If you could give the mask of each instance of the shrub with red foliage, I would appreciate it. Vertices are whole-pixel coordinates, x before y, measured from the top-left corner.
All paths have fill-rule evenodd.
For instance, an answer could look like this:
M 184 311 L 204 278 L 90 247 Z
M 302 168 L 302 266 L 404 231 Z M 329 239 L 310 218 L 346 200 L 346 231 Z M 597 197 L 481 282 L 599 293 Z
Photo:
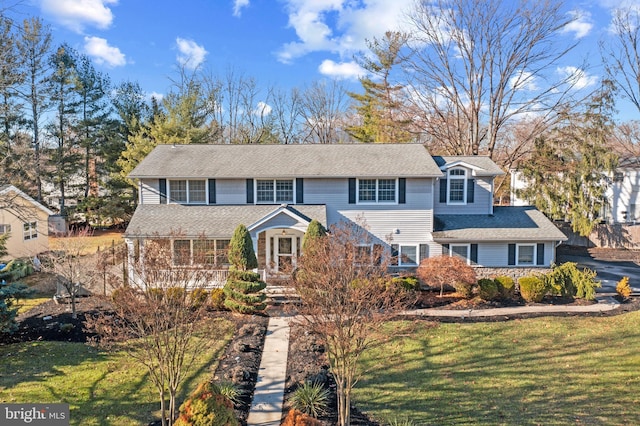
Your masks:
M 282 426 L 320 426 L 323 424 L 318 420 L 312 417 L 297 410 L 291 409 L 282 424 Z
M 443 295 L 445 285 L 451 285 L 464 297 L 471 297 L 473 285 L 475 285 L 477 280 L 475 270 L 467 264 L 465 260 L 459 257 L 445 255 L 436 257 L 424 259 L 420 264 L 417 270 L 417 275 L 424 284 L 435 287 L 440 287 L 440 295 Z

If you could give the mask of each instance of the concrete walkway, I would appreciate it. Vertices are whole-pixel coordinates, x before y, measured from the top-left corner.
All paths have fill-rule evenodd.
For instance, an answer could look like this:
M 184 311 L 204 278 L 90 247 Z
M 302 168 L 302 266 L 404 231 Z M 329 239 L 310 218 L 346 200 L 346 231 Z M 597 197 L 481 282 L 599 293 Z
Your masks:
M 247 422 L 247 426 L 280 426 L 284 396 L 290 329 L 289 322 L 291 318 L 281 317 L 271 317 L 268 325 L 260 367 L 252 405 L 250 411 Z M 598 303 L 584 306 L 538 305 L 500 308 L 459 310 L 451 310 L 430 308 L 413 310 L 404 312 L 407 316 L 442 317 L 458 317 L 463 318 L 474 317 L 505 316 L 534 313 L 540 314 L 551 313 L 581 313 L 610 311 L 618 307 L 619 303 L 612 296 L 599 294 Z
M 281 422 L 285 386 L 289 339 L 290 331 L 289 318 L 281 317 L 271 317 L 268 324 L 258 376 L 252 404 L 247 421 L 247 426 L 279 426 Z

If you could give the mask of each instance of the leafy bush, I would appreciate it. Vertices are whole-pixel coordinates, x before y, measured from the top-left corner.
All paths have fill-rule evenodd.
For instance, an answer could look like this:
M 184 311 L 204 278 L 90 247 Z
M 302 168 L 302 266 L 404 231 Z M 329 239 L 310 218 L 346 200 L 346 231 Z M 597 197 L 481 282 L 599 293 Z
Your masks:
M 15 259 L 8 262 L 0 272 L 0 281 L 3 280 L 7 282 L 12 282 L 17 281 L 27 276 L 31 275 L 34 271 L 31 261 L 18 259 Z
M 515 294 L 515 282 L 513 278 L 509 276 L 499 276 L 494 279 L 497 287 L 501 297 L 504 299 L 512 299 Z
M 616 291 L 621 297 L 626 299 L 626 298 L 630 297 L 632 291 L 629 282 L 629 277 L 625 276 L 617 283 L 616 287 Z
M 194 307 L 198 308 L 204 305 L 207 301 L 208 296 L 209 296 L 208 292 L 204 289 L 200 288 L 195 288 L 190 294 L 191 300 L 194 306 Z
M 225 309 L 225 297 L 224 292 L 222 288 L 216 288 L 211 290 L 210 297 L 210 306 L 212 309 L 220 311 Z
M 576 269 L 572 275 L 573 284 L 576 290 L 575 298 L 583 298 L 587 300 L 596 300 L 596 288 L 602 287 L 600 281 L 596 280 L 596 272 L 587 268 L 580 270 Z
M 411 276 L 403 276 L 399 277 L 395 277 L 391 279 L 391 284 L 398 286 L 405 290 L 410 291 L 414 291 L 419 289 L 419 281 L 417 277 Z
M 548 290 L 546 281 L 542 278 L 537 276 L 530 276 L 526 277 L 521 277 L 518 281 L 521 296 L 525 301 L 530 302 L 538 303 L 542 301 Z
M 170 287 L 166 289 L 165 297 L 170 304 L 174 304 L 178 305 L 182 304 L 186 296 L 186 290 L 181 287 Z
M 237 426 L 239 423 L 233 411 L 233 403 L 226 397 L 218 392 L 215 385 L 210 382 L 205 382 L 200 384 L 197 388 L 190 396 L 180 407 L 180 416 L 174 423 L 175 426 Z
M 328 403 L 329 392 L 321 383 L 315 382 L 305 382 L 294 391 L 290 399 L 291 406 L 296 410 L 312 416 L 316 418 L 326 410 Z
M 303 413 L 298 410 L 294 409 L 290 410 L 282 424 L 282 426 L 321 426 L 322 424 L 320 421 L 313 418 L 308 415 Z
M 440 293 L 443 294 L 445 285 L 452 285 L 464 297 L 471 297 L 473 288 L 476 282 L 476 274 L 474 269 L 468 265 L 466 261 L 456 256 L 443 256 L 428 258 L 422 261 L 416 271 L 418 277 L 425 285 L 440 287 Z
M 146 290 L 149 297 L 150 299 L 159 301 L 163 300 L 164 296 L 164 291 L 160 288 L 149 288 Z
M 573 281 L 575 275 L 578 271 L 576 262 L 567 262 L 553 268 L 551 272 L 547 273 L 545 276 L 549 290 L 555 294 L 564 297 L 575 297 L 576 293 L 576 288 Z
M 74 324 L 70 323 L 62 323 L 61 325 L 60 323 L 59 330 L 63 333 L 69 333 L 75 328 Z
M 500 294 L 496 283 L 494 280 L 487 278 L 482 279 L 478 280 L 478 294 L 480 298 L 484 300 L 489 301 L 497 299 Z

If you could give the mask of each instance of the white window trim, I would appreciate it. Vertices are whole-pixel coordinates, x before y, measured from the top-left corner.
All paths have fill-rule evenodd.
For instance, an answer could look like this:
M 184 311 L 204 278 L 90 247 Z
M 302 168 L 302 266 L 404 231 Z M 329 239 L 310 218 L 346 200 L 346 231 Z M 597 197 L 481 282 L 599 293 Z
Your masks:
M 422 259 L 420 259 L 420 250 L 419 245 L 409 244 L 399 244 L 398 249 L 398 266 L 418 266 L 420 263 Z M 402 259 L 403 257 L 402 255 L 404 246 L 405 247 L 413 247 L 415 250 L 416 263 L 403 263 Z
M 391 205 L 398 205 L 399 195 L 399 178 L 358 178 L 356 182 L 356 204 L 367 205 L 374 205 L 378 204 Z M 395 188 L 394 201 L 378 201 L 379 193 L 379 180 L 393 180 L 395 183 Z M 360 201 L 360 180 L 375 180 L 376 184 L 375 192 L 376 200 L 374 201 Z
M 447 170 L 447 205 L 467 205 L 467 169 L 457 167 Z M 451 188 L 451 184 L 452 180 L 463 180 L 463 201 L 451 201 L 450 198 Z M 454 170 L 462 170 L 464 173 L 464 175 L 456 175 L 452 178 L 450 172 Z
M 471 244 L 450 244 L 449 247 L 449 256 L 453 257 L 458 255 L 453 252 L 453 247 L 466 247 L 466 251 L 467 251 L 465 258 L 466 261 L 468 265 L 471 265 Z
M 28 241 L 39 238 L 38 237 L 37 225 L 37 221 L 35 222 L 27 222 L 23 223 L 23 237 L 23 241 Z M 24 228 L 25 225 L 28 225 L 28 229 Z
M 537 255 L 537 244 L 533 243 L 525 243 L 521 244 L 516 244 L 516 248 L 515 259 L 516 266 L 536 266 L 538 262 Z M 532 263 L 520 263 L 519 258 L 520 247 L 532 247 L 533 249 Z
M 254 179 L 253 192 L 254 200 L 254 204 L 263 204 L 267 205 L 272 204 L 278 205 L 279 204 L 295 204 L 297 191 L 296 184 L 296 179 L 286 178 L 274 178 L 272 179 L 268 178 L 260 179 Z M 258 187 L 258 181 L 273 181 L 273 201 L 265 202 L 267 201 L 258 201 L 258 193 L 257 195 Z M 277 201 L 277 181 L 292 181 L 292 199 L 289 201 Z
M 167 181 L 168 188 L 167 189 L 167 197 L 168 203 L 173 204 L 186 204 L 201 205 L 205 205 L 209 203 L 209 183 L 207 179 L 191 179 L 185 178 L 183 179 L 171 179 Z M 204 190 L 205 192 L 205 200 L 201 202 L 191 202 L 190 198 L 190 194 L 189 181 L 199 181 L 204 182 L 205 186 Z M 171 185 L 175 182 L 180 181 L 186 181 L 186 191 L 187 201 L 185 202 L 175 201 L 171 196 Z
M 0 234 L 4 234 L 12 232 L 11 231 L 11 224 L 0 224 Z
M 215 256 L 215 261 L 213 264 L 205 263 L 199 263 L 195 261 L 195 250 L 194 243 L 198 239 L 182 238 L 176 238 L 171 240 L 170 244 L 171 252 L 172 259 L 171 260 L 173 265 L 177 267 L 200 266 L 204 266 L 216 268 L 222 268 L 230 266 L 229 262 L 225 263 L 218 263 L 217 258 L 218 254 L 218 250 L 217 245 L 218 241 L 230 241 L 230 239 L 220 238 L 210 239 L 206 239 L 209 241 L 213 241 Z M 189 258 L 188 263 L 181 264 L 175 263 L 175 241 L 189 241 Z

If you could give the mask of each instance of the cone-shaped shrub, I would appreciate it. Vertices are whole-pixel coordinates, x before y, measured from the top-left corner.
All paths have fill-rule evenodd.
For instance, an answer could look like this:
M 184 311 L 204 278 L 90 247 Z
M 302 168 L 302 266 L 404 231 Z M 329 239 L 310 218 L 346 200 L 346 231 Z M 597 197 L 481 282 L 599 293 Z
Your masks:
M 303 239 L 302 246 L 303 253 L 308 250 L 312 242 L 315 238 L 322 237 L 326 235 L 326 231 L 322 224 L 318 220 L 314 219 L 309 223 L 306 232 Z
M 241 224 L 235 229 L 231 240 L 230 240 L 228 256 L 230 262 L 236 270 L 244 271 L 256 268 L 258 265 L 252 242 L 251 237 L 245 225 Z
M 224 306 L 235 312 L 246 314 L 251 314 L 265 309 L 266 305 L 265 301 L 266 295 L 260 291 L 266 287 L 266 283 L 260 280 L 259 274 L 252 272 L 231 270 L 227 282 L 223 290 L 225 297 Z

